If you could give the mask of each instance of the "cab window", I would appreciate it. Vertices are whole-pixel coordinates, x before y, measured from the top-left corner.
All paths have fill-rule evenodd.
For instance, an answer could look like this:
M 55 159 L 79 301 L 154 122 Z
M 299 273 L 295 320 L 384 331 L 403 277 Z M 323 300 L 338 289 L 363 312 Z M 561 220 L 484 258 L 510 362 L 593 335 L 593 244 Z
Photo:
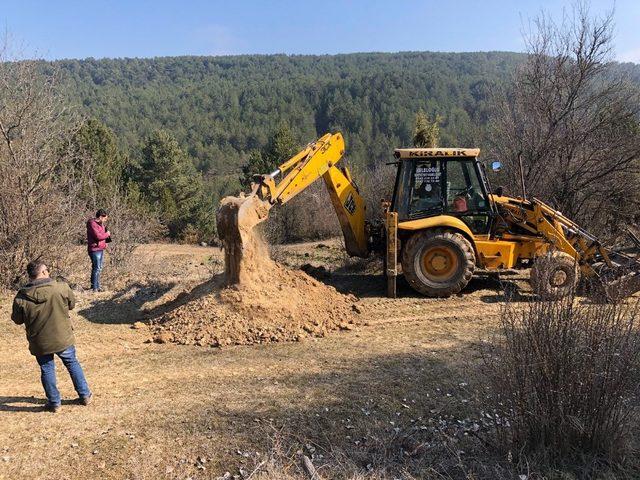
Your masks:
M 472 212 L 483 212 L 487 210 L 488 203 L 485 197 L 473 162 L 461 160 L 463 161 L 447 161 L 446 205 L 448 212 L 462 214 Z
M 442 210 L 443 205 L 442 198 L 442 166 L 440 160 L 420 160 L 415 162 L 413 174 L 409 210 L 409 215 L 424 214 Z

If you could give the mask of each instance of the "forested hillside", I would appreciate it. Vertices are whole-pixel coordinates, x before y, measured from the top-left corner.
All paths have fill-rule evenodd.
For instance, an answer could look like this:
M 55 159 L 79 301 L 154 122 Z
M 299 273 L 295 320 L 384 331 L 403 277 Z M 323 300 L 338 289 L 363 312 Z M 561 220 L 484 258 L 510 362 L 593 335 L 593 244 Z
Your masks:
M 107 123 L 134 159 L 145 137 L 161 127 L 170 131 L 204 173 L 219 174 L 237 172 L 251 150 L 261 148 L 281 123 L 289 124 L 299 142 L 306 142 L 329 130 L 342 130 L 346 136 L 349 160 L 362 165 L 371 165 L 388 158 L 392 148 L 410 142 L 416 110 L 423 108 L 427 114 L 442 116 L 442 144 L 474 144 L 487 118 L 487 97 L 490 86 L 505 81 L 520 57 L 512 53 L 415 53 L 381 54 L 376 53 L 328 56 L 287 56 L 185 57 L 146 59 L 71 60 L 58 62 L 69 85 L 69 95 L 88 115 Z
M 220 197 L 243 188 L 239 180 L 270 169 L 311 140 L 328 131 L 343 131 L 347 145 L 346 161 L 355 168 L 360 184 L 381 176 L 381 171 L 366 176 L 361 169 L 379 167 L 389 160 L 394 147 L 411 145 L 417 112 L 423 110 L 429 118 L 440 120 L 440 146 L 479 146 L 486 154 L 489 146 L 488 120 L 491 114 L 492 90 L 512 83 L 516 66 L 527 58 L 522 54 L 501 52 L 454 53 L 410 52 L 393 54 L 379 53 L 320 56 L 255 55 L 224 57 L 170 57 L 147 59 L 62 60 L 53 64 L 61 74 L 64 95 L 87 117 L 99 121 L 88 126 L 96 134 L 107 127 L 101 138 L 111 138 L 123 155 L 125 168 L 121 175 L 160 215 L 173 238 L 188 238 L 194 230 L 197 238 L 208 238 L 213 230 L 211 215 Z M 618 63 L 610 72 L 621 73 L 632 82 L 640 84 L 640 65 Z M 362 185 L 377 198 L 383 185 L 391 182 L 380 178 L 376 185 Z

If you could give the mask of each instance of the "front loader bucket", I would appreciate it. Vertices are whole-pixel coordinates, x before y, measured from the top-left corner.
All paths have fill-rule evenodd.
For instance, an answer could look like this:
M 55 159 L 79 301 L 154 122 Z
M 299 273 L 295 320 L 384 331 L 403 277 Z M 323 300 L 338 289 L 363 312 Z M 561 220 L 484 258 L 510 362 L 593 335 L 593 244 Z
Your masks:
M 640 250 L 632 248 L 631 251 L 625 250 L 624 252 L 609 250 L 607 251 L 608 263 L 602 259 L 594 268 L 597 274 L 597 278 L 598 284 L 596 289 L 597 295 L 609 301 L 618 301 L 632 295 L 640 290 L 640 263 L 639 259 Z
M 242 279 L 242 265 L 243 257 L 248 254 L 259 255 L 259 249 L 246 247 L 254 246 L 256 239 L 252 231 L 255 226 L 266 219 L 271 206 L 268 202 L 260 200 L 254 193 L 248 196 L 235 197 L 231 196 L 223 198 L 220 203 L 216 216 L 217 232 L 224 250 L 225 280 L 228 285 L 240 283 Z
M 640 272 L 628 272 L 628 273 L 620 275 L 615 278 L 600 278 L 601 283 L 598 293 L 608 301 L 615 302 L 628 297 L 640 291 Z

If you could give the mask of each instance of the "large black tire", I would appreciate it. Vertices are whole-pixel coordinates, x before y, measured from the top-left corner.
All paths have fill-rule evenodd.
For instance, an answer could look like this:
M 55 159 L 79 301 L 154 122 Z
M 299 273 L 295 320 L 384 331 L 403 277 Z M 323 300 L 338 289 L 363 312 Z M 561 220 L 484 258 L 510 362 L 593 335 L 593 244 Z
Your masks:
M 417 233 L 410 237 L 403 249 L 401 262 L 405 278 L 415 290 L 429 297 L 446 297 L 460 292 L 469 282 L 475 269 L 475 255 L 471 244 L 463 235 L 449 230 L 433 229 Z
M 530 273 L 530 283 L 535 294 L 544 299 L 556 299 L 564 297 L 576 288 L 579 280 L 579 271 L 577 262 L 572 256 L 564 252 L 552 252 L 536 259 Z

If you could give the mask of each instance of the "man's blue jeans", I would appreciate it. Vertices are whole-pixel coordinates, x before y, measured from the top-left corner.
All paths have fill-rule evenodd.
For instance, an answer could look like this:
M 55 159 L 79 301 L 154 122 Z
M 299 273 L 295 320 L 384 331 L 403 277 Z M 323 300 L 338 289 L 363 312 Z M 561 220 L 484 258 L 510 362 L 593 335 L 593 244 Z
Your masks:
M 91 288 L 95 291 L 100 290 L 100 274 L 102 270 L 104 255 L 104 250 L 98 250 L 100 251 L 90 252 L 89 255 L 91 259 L 92 266 L 91 277 Z
M 61 404 L 61 397 L 57 385 L 55 367 L 54 354 L 49 354 L 45 355 L 38 355 L 36 358 L 41 370 L 41 379 L 49 405 L 58 406 Z M 74 387 L 80 398 L 92 396 L 81 366 L 76 357 L 76 351 L 74 346 L 71 346 L 66 349 L 55 354 L 60 358 L 70 374 Z

